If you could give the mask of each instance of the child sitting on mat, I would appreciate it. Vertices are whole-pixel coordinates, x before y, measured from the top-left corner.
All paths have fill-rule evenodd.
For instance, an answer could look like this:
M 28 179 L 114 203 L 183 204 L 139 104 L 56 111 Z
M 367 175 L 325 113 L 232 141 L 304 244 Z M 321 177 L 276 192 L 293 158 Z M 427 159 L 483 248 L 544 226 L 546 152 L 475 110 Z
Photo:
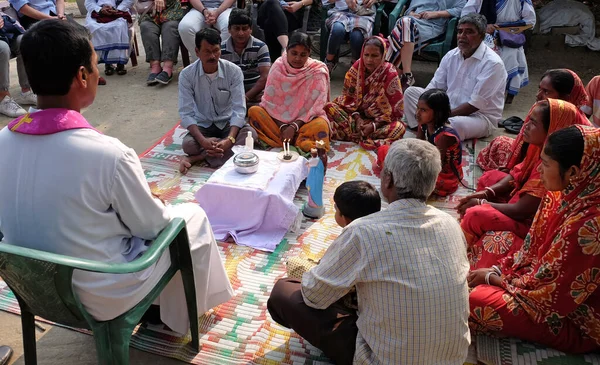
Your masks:
M 365 181 L 356 180 L 343 183 L 336 188 L 334 195 L 335 217 L 336 222 L 340 227 L 344 228 L 356 219 L 372 214 L 381 210 L 381 198 L 376 188 L 371 184 Z M 287 263 L 287 271 L 288 277 L 301 280 L 304 273 L 317 265 L 319 261 L 311 258 L 301 257 L 291 257 Z M 346 305 L 353 308 L 357 304 L 355 288 L 350 293 L 343 298 Z
M 428 141 L 437 147 L 440 152 L 442 160 L 442 170 L 439 175 L 437 180 L 435 189 L 432 194 L 440 196 L 446 196 L 454 193 L 457 189 L 463 178 L 462 163 L 462 144 L 459 136 L 456 130 L 452 128 L 448 120 L 451 112 L 451 105 L 448 97 L 445 91 L 438 89 L 431 89 L 424 92 L 419 99 L 416 114 L 418 125 L 417 138 Z M 378 158 L 378 166 L 382 167 L 390 145 L 383 145 L 377 150 Z

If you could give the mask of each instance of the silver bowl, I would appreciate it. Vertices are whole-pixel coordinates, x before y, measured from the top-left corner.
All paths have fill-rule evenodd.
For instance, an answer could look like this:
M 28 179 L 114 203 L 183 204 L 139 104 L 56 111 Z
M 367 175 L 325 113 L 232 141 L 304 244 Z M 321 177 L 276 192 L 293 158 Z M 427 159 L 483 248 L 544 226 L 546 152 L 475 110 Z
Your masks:
M 255 153 L 251 152 L 241 152 L 234 157 L 233 164 L 234 162 L 236 172 L 243 174 L 250 174 L 254 173 L 258 170 L 259 158 Z

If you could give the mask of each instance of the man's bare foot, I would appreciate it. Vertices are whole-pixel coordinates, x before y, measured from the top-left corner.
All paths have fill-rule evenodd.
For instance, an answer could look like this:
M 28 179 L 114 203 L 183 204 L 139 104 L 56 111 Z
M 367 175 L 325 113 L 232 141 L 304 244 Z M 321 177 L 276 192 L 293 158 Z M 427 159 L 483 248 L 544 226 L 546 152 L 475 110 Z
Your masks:
M 201 161 L 205 159 L 207 155 L 206 152 L 202 152 L 200 155 L 190 156 L 186 156 L 182 157 L 181 162 L 180 160 L 179 170 L 182 174 L 186 174 L 191 167 L 196 163 Z

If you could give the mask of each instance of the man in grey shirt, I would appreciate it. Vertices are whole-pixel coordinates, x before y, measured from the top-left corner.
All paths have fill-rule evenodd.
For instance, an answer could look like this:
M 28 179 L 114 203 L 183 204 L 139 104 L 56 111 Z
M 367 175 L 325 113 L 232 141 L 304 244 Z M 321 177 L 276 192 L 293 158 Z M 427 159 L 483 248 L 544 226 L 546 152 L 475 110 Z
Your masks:
M 240 68 L 231 62 L 220 59 L 221 49 L 221 38 L 218 31 L 206 27 L 196 34 L 195 42 L 196 46 L 195 51 L 199 59 L 181 71 L 179 78 L 179 112 L 181 119 L 181 126 L 188 129 L 189 133 L 183 139 L 183 151 L 188 155 L 181 160 L 180 171 L 184 174 L 195 163 L 205 159 L 211 167 L 219 167 L 228 159 L 234 155 L 231 149 L 234 145 L 244 144 L 248 131 L 252 131 L 252 136 L 256 140 L 257 136 L 255 130 L 245 123 L 246 106 L 245 102 L 244 77 Z

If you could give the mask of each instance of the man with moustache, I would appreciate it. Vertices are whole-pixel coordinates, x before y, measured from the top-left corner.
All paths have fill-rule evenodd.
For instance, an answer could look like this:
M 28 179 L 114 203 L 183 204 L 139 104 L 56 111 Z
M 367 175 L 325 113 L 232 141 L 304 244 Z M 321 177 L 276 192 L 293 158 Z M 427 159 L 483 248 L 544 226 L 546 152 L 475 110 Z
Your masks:
M 457 40 L 458 46 L 445 55 L 427 88 L 409 87 L 404 94 L 404 104 L 406 120 L 409 127 L 414 128 L 418 126 L 416 119 L 416 112 L 418 99 L 425 90 L 434 88 L 446 91 L 450 99 L 452 111 L 449 121 L 462 140 L 486 137 L 490 135 L 496 127 L 502 116 L 507 75 L 501 58 L 483 42 L 485 35 L 487 24 L 485 17 L 479 14 L 472 13 L 461 17 L 458 23 Z
M 180 161 L 180 171 L 185 174 L 194 163 L 204 160 L 213 168 L 219 167 L 224 164 L 226 160 L 233 156 L 231 149 L 234 145 L 244 144 L 247 132 L 251 131 L 255 141 L 257 136 L 253 128 L 246 124 L 245 118 L 246 110 L 244 84 L 244 77 L 240 68 L 233 63 L 220 59 L 221 51 L 221 38 L 219 32 L 211 28 L 204 28 L 197 33 L 195 39 L 195 52 L 199 59 L 187 67 L 179 75 L 179 112 L 181 119 L 181 126 L 188 129 L 189 133 L 183 139 L 183 150 L 187 155 Z

